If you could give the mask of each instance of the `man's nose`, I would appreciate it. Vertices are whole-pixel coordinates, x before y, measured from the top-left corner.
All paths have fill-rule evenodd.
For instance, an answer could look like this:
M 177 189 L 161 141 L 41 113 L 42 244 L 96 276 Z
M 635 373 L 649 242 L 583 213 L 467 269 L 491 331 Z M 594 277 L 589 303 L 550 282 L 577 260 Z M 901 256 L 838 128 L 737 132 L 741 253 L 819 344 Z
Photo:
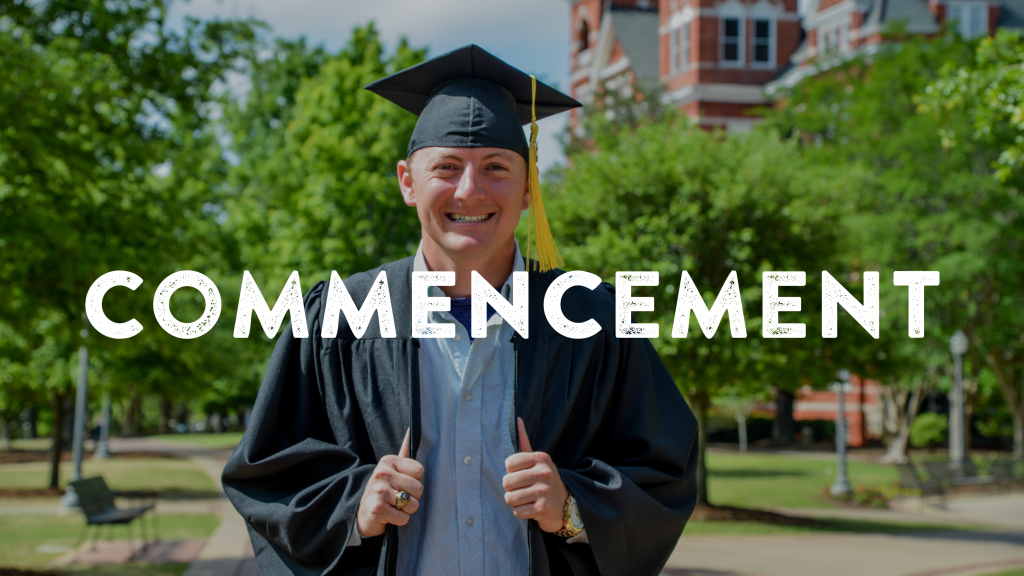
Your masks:
M 462 174 L 455 194 L 456 199 L 464 201 L 474 201 L 483 198 L 486 194 L 481 177 L 476 167 L 468 164 Z

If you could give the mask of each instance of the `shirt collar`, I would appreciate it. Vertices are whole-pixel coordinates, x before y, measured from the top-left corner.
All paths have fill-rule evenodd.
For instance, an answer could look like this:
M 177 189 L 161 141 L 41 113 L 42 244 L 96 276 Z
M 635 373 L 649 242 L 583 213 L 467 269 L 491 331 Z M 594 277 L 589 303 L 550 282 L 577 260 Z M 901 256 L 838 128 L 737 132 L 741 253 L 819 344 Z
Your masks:
M 506 280 L 499 291 L 507 300 L 512 292 L 513 273 L 518 272 L 526 271 L 526 267 L 521 254 L 517 240 L 514 240 L 514 266 L 513 271 Z M 423 272 L 431 270 L 427 266 L 423 252 L 423 244 L 421 239 L 414 260 L 413 272 Z M 435 286 L 429 286 L 428 293 L 432 296 L 438 296 L 443 294 L 439 287 Z

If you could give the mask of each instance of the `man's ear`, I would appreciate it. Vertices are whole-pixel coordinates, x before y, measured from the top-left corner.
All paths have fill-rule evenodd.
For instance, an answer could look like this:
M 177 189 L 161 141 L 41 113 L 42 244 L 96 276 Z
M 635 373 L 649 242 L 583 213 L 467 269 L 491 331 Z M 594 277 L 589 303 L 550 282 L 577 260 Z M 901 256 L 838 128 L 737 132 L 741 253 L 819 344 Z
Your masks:
M 397 167 L 397 173 L 400 189 L 405 203 L 409 206 L 416 206 L 416 200 L 412 174 L 412 170 L 410 165 L 411 157 L 409 159 L 399 161 Z

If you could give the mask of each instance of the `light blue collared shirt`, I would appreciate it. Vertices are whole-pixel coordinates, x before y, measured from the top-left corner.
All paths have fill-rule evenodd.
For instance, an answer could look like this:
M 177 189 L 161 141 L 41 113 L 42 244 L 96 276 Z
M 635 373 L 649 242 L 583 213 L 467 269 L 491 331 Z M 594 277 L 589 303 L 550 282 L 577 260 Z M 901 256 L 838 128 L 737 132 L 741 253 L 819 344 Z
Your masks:
M 453 339 L 421 338 L 419 356 L 421 411 L 421 440 L 415 457 L 425 468 L 424 491 L 420 508 L 405 527 L 399 527 L 398 575 L 520 576 L 529 572 L 527 521 L 516 518 L 504 499 L 505 459 L 517 451 L 510 438 L 508 420 L 512 412 L 515 359 L 512 343 L 514 329 L 496 313 L 486 320 L 487 337 L 470 340 L 469 327 L 462 326 L 449 312 L 432 311 L 430 322 L 455 324 L 456 335 Z M 512 274 L 499 290 L 504 298 L 514 301 Z M 414 260 L 414 271 L 428 271 L 421 245 Z M 526 271 L 517 243 L 513 271 Z M 433 285 L 428 290 L 431 297 L 444 297 L 441 289 Z

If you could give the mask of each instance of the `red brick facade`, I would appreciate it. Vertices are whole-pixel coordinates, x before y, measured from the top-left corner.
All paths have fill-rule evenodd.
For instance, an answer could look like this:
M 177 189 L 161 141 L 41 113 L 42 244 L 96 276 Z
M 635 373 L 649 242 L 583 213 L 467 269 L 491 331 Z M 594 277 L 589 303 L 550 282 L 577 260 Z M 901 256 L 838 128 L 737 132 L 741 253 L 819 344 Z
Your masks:
M 817 69 L 808 64 L 840 60 L 883 42 L 883 30 L 894 21 L 903 21 L 910 33 L 928 35 L 938 34 L 952 9 L 958 28 L 966 37 L 993 32 L 1000 26 L 1024 27 L 1024 0 L 808 0 L 803 17 L 798 13 L 797 0 L 574 0 L 572 4 L 571 94 L 585 104 L 598 88 L 613 89 L 643 82 L 660 84 L 664 103 L 675 105 L 708 127 L 747 130 L 755 121 L 750 109 L 769 103 L 766 94 L 793 84 Z M 579 111 L 573 111 L 573 123 Z

